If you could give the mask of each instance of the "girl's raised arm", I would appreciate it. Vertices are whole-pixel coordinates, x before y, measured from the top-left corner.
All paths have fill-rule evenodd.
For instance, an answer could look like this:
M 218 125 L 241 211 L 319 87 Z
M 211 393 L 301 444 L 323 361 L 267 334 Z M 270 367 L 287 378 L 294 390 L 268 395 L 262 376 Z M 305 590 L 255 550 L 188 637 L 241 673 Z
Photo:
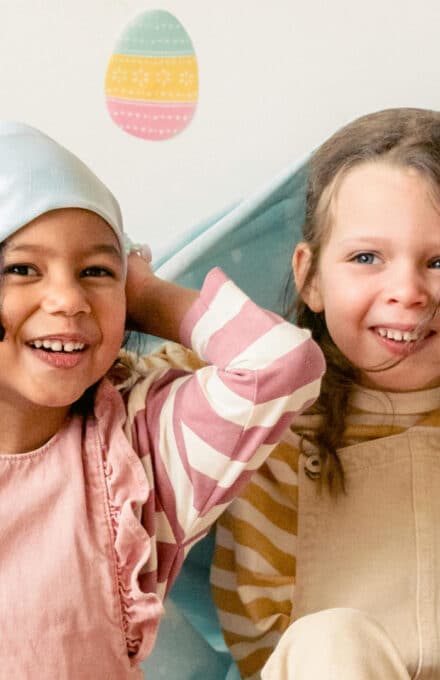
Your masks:
M 191 346 L 207 365 L 192 373 L 166 368 L 149 372 L 133 386 L 127 399 L 128 419 L 126 423 L 126 433 L 142 461 L 148 478 L 150 492 L 144 510 L 145 525 L 156 547 L 143 571 L 143 587 L 163 595 L 168 590 L 190 547 L 205 534 L 220 514 L 248 481 L 253 471 L 264 462 L 296 414 L 311 404 L 317 397 L 324 366 L 321 351 L 311 339 L 309 331 L 295 327 L 274 314 L 258 307 L 219 270 L 215 269 L 208 274 L 200 294 L 183 319 L 179 337 L 186 346 Z M 162 565 L 159 573 L 156 565 Z
M 158 278 L 152 271 L 148 261 L 135 252 L 129 255 L 128 260 L 126 288 L 127 302 L 127 324 L 130 329 L 139 331 L 177 342 L 180 341 L 179 329 L 183 318 L 198 296 L 198 292 Z

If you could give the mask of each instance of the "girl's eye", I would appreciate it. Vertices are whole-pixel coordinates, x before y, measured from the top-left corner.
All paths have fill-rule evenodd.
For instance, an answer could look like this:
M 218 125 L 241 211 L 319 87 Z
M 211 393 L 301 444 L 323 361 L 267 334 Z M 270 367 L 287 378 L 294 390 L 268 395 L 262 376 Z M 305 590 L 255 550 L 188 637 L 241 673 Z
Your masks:
M 114 277 L 114 273 L 110 270 L 104 267 L 98 266 L 93 266 L 85 268 L 81 272 L 81 277 Z
M 355 255 L 352 259 L 353 262 L 356 262 L 362 264 L 376 264 L 378 259 L 376 255 L 374 253 L 368 252 L 363 252 Z
M 440 269 L 440 258 L 435 258 L 437 259 L 432 260 L 429 265 L 430 268 L 439 269 Z
M 38 274 L 37 270 L 33 266 L 24 264 L 12 264 L 4 267 L 3 273 L 4 275 L 9 274 L 26 277 L 29 276 L 37 276 Z

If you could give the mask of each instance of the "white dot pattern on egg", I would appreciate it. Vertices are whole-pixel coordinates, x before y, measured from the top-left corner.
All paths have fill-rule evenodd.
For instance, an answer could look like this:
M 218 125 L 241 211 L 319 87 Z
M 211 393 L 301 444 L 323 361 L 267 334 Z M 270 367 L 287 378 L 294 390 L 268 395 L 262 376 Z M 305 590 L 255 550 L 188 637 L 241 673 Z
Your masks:
M 166 10 L 149 10 L 135 17 L 123 30 L 108 63 L 105 82 L 106 104 L 112 120 L 127 133 L 148 140 L 165 140 L 178 134 L 190 124 L 196 110 L 199 89 L 197 60 L 190 37 L 180 22 Z

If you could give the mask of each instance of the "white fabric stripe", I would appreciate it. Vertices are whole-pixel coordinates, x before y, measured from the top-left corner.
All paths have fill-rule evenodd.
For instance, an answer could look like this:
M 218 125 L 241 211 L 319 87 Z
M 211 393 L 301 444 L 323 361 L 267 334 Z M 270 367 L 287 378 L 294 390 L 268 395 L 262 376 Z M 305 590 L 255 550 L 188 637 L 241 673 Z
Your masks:
M 192 378 L 189 376 L 185 376 L 173 382 L 168 398 L 161 411 L 160 419 L 159 449 L 162 454 L 162 459 L 172 484 L 176 499 L 176 510 L 179 524 L 186 531 L 188 541 L 191 537 L 208 528 L 223 511 L 227 507 L 227 503 L 216 505 L 205 517 L 201 518 L 195 505 L 193 484 L 185 469 L 175 440 L 174 431 L 170 424 L 173 419 L 176 392 L 182 383 Z M 211 446 L 197 437 L 198 443 L 198 449 L 196 454 L 199 459 L 208 461 L 211 453 Z M 224 467 L 229 469 L 232 463 L 228 458 Z M 192 455 L 193 463 L 196 456 Z M 159 531 L 162 526 L 157 526 Z
M 278 631 L 270 631 L 259 640 L 255 642 L 243 642 L 232 645 L 233 654 L 235 659 L 239 661 L 245 658 L 257 649 L 264 647 L 274 648 L 279 642 L 281 635 Z
M 172 383 L 169 395 L 160 412 L 159 429 L 159 448 L 163 462 L 175 494 L 178 521 L 181 527 L 188 533 L 188 537 L 198 533 L 211 525 L 213 521 L 213 516 L 210 512 L 203 520 L 199 519 L 199 514 L 194 505 L 194 489 L 183 465 L 174 435 L 174 431 L 170 424 L 173 420 L 175 397 L 177 391 L 182 384 L 194 376 L 189 375 L 178 379 Z M 126 423 L 126 430 L 128 431 L 137 413 L 145 408 L 146 394 L 152 383 L 164 374 L 166 370 L 160 369 L 153 372 L 145 379 L 134 387 L 130 395 L 128 407 L 129 418 Z M 165 515 L 160 515 L 160 520 L 158 516 L 156 535 L 158 540 L 175 542 L 175 537 L 171 527 Z M 142 460 L 148 479 L 153 480 L 152 468 L 146 462 L 150 457 L 146 457 Z M 203 450 L 210 447 L 203 441 L 203 448 L 199 453 L 199 458 L 204 458 Z M 217 516 L 227 505 L 223 504 L 218 506 Z M 216 370 L 210 366 L 208 370 Z
M 306 384 L 296 390 L 287 401 L 286 397 L 282 397 L 259 404 L 255 405 L 251 416 L 246 425 L 247 429 L 256 426 L 270 427 L 277 423 L 280 416 L 288 410 L 297 412 L 302 409 L 304 405 L 308 400 L 316 398 L 320 387 L 320 378 L 314 381 Z
M 182 429 L 189 463 L 193 469 L 215 480 L 220 480 L 222 486 L 228 487 L 242 474 L 245 469 L 245 464 L 241 462 L 232 460 L 229 456 L 217 450 L 200 437 L 182 422 Z M 204 455 L 200 456 L 200 451 L 204 451 Z
M 217 523 L 216 528 L 216 540 L 217 544 L 224 548 L 229 550 L 233 550 L 235 543 L 231 532 L 222 525 Z
M 271 471 L 277 480 L 278 482 L 282 483 L 286 482 L 291 484 L 292 474 L 292 470 L 288 463 L 284 461 L 274 458 L 270 458 L 270 467 Z
M 292 430 L 291 427 L 284 431 L 283 435 L 277 445 L 278 446 L 283 448 L 288 447 L 288 463 L 292 478 L 292 484 L 298 479 L 298 475 L 294 468 L 295 462 L 297 462 L 300 454 L 301 438 L 297 437 L 294 443 L 292 443 Z M 269 468 L 271 468 L 272 462 L 281 460 L 281 461 L 285 460 L 285 450 L 281 456 L 281 457 L 275 452 L 268 463 Z M 294 428 L 296 425 L 296 419 L 293 426 Z M 291 449 L 295 449 L 292 452 Z
M 238 563 L 246 569 L 253 571 L 267 573 L 271 575 L 279 575 L 277 570 L 256 551 L 241 544 L 237 546 L 232 539 L 232 534 L 221 525 L 217 525 L 217 529 L 216 538 L 218 545 L 230 550 L 236 548 L 235 555 Z
M 125 423 L 125 431 L 131 443 L 132 440 L 131 427 L 135 419 L 137 412 L 145 410 L 146 396 L 152 384 L 160 379 L 165 374 L 169 371 L 169 368 L 158 368 L 156 369 L 151 369 L 144 378 L 139 382 L 131 389 L 127 405 L 127 419 Z
M 221 286 L 214 297 L 211 301 L 207 310 L 199 320 L 194 327 L 191 336 L 191 343 L 193 348 L 202 358 L 206 358 L 206 347 L 211 337 L 238 314 L 243 306 L 248 300 L 247 296 L 231 281 L 227 281 Z
M 245 617 L 221 610 L 221 623 L 224 630 L 241 636 L 252 637 L 256 636 L 256 628 L 255 624 Z M 279 617 L 279 615 L 273 615 L 268 617 L 259 619 L 258 626 L 259 630 L 259 634 L 270 629 Z
M 156 591 L 158 596 L 163 600 L 164 600 L 168 581 L 163 581 L 165 582 L 157 582 L 157 587 Z
M 252 401 L 233 392 L 223 381 L 212 367 L 207 366 L 197 372 L 197 377 L 201 390 L 215 412 L 220 417 L 240 426 L 244 426 L 248 429 L 257 426 L 271 428 L 278 423 L 280 416 L 288 410 L 297 412 L 302 409 L 305 403 L 316 396 L 319 392 L 320 380 L 318 379 L 299 388 L 291 395 L 281 397 L 258 404 L 253 405 Z
M 207 366 L 197 372 L 197 378 L 201 389 L 210 406 L 219 417 L 242 427 L 244 426 L 253 407 L 252 401 L 241 396 L 233 392 L 220 378 L 216 370 L 212 366 Z
M 229 364 L 230 368 L 240 367 L 245 368 L 249 365 L 254 370 L 265 368 L 294 349 L 302 344 L 311 337 L 310 331 L 306 329 L 300 329 L 284 321 L 274 326 L 248 346 L 243 352 L 235 357 Z
M 142 464 L 146 474 L 147 479 L 149 480 L 153 479 L 153 473 L 151 461 L 151 455 L 147 455 L 140 458 Z
M 276 487 L 272 481 L 268 481 L 264 476 L 263 473 L 257 472 L 252 477 L 251 482 L 257 486 L 275 502 L 279 504 L 296 510 L 291 502 L 291 499 L 286 499 L 285 495 Z M 293 486 L 298 486 L 298 475 L 289 467 L 291 480 L 287 478 L 283 479 L 283 484 L 289 484 Z M 266 463 L 269 469 L 272 470 L 272 458 L 269 458 Z
M 262 465 L 273 450 L 276 444 L 267 444 L 259 446 L 254 455 L 251 461 L 247 466 L 248 471 L 257 470 Z
M 160 420 L 160 442 L 159 446 L 162 453 L 162 459 L 171 480 L 176 499 L 176 510 L 179 523 L 186 533 L 186 540 L 190 541 L 193 536 L 208 529 L 222 512 L 226 509 L 229 503 L 219 503 L 203 517 L 200 516 L 199 511 L 195 506 L 194 497 L 194 487 L 191 479 L 187 474 L 180 455 L 174 435 L 173 428 L 169 427 L 174 409 L 174 398 L 178 386 L 175 382 L 166 405 L 161 411 Z M 205 457 L 204 450 L 211 448 L 202 439 L 203 449 L 198 451 L 201 458 Z M 157 534 L 158 538 L 161 527 L 159 524 Z M 190 378 L 184 376 L 183 381 Z M 171 395 L 173 398 L 171 404 Z
M 175 543 L 176 539 L 166 514 L 162 511 L 155 511 L 155 519 L 156 535 L 160 536 L 160 540 L 164 542 Z
M 280 586 L 272 586 L 269 588 L 258 588 L 254 586 L 240 586 L 240 598 L 243 602 L 245 604 L 252 602 L 257 599 L 266 598 L 275 602 L 292 601 L 293 588 L 293 584 Z
M 159 449 L 165 467 L 171 482 L 176 499 L 176 510 L 179 524 L 186 530 L 194 524 L 199 514 L 194 507 L 194 489 L 183 465 L 174 434 L 174 428 L 170 425 L 173 421 L 175 395 L 181 384 L 190 378 L 186 376 L 173 382 L 168 397 L 161 410 L 159 424 Z
M 175 491 L 179 524 L 185 528 L 193 527 L 191 536 L 207 528 L 213 520 L 212 512 L 203 520 L 198 519 L 198 513 L 194 506 L 194 493 L 191 481 L 182 464 L 175 440 L 173 429 L 169 427 L 173 415 L 175 394 L 177 390 L 190 376 L 184 376 L 173 383 L 168 399 L 161 410 L 159 432 L 159 445 L 165 467 L 172 482 Z M 210 477 L 214 477 L 212 463 L 215 457 L 219 467 L 225 457 L 185 427 L 190 465 L 199 470 L 207 472 Z M 206 398 L 212 403 L 212 390 L 220 386 L 223 396 L 218 405 L 222 408 L 222 416 L 227 416 L 228 420 L 233 421 L 232 413 L 225 414 L 225 405 L 233 401 L 239 402 L 243 415 L 247 414 L 252 403 L 234 394 L 219 381 L 212 367 L 207 367 L 202 373 L 209 371 L 209 400 L 207 393 Z M 153 381 L 166 372 L 160 369 L 133 389 L 129 403 L 129 417 L 126 427 L 130 427 L 137 412 L 145 406 L 145 394 Z M 271 445 L 261 445 L 254 454 L 251 465 L 247 469 L 258 469 L 275 446 Z M 230 463 L 228 459 L 222 467 L 231 469 L 231 477 L 223 478 L 221 486 L 228 487 L 237 477 L 244 468 L 243 462 Z M 172 528 L 164 516 L 157 524 L 157 536 L 159 540 L 174 541 Z M 148 478 L 153 479 L 150 457 L 146 456 L 142 461 Z M 219 515 L 226 504 L 216 508 L 215 516 Z M 207 451 L 206 457 L 200 453 L 199 444 Z M 218 479 L 218 468 L 215 472 L 215 478 Z M 239 418 L 235 418 L 237 424 L 241 425 Z M 188 442 L 188 437 L 192 438 L 192 443 Z M 197 378 L 203 377 L 199 373 Z
M 278 571 L 255 550 L 240 544 L 239 551 L 241 556 L 237 561 L 242 567 L 254 571 L 267 573 L 275 575 L 278 575 Z
M 248 604 L 253 601 L 260 598 L 266 597 L 271 600 L 279 602 L 292 599 L 294 584 L 293 583 L 276 586 L 275 585 L 265 586 L 250 585 L 248 586 L 240 586 L 239 591 L 239 595 L 240 599 L 244 604 Z M 237 581 L 235 572 L 231 572 L 212 565 L 211 570 L 211 583 L 216 587 L 233 592 L 237 590 Z
M 288 557 L 292 552 L 296 555 L 296 547 L 297 537 L 292 533 L 285 531 L 272 522 L 246 499 L 240 498 L 230 506 L 230 513 L 232 517 L 249 523 L 254 528 L 265 536 L 268 541 L 277 549 L 284 552 Z
M 222 569 L 212 564 L 210 574 L 210 580 L 212 584 L 220 588 L 231 591 L 235 591 L 237 587 L 236 573 Z
M 187 533 L 187 540 L 191 540 L 195 535 L 199 533 L 209 529 L 215 521 L 220 515 L 228 507 L 229 503 L 224 503 L 215 505 L 204 517 L 199 517 L 197 524 L 192 531 Z

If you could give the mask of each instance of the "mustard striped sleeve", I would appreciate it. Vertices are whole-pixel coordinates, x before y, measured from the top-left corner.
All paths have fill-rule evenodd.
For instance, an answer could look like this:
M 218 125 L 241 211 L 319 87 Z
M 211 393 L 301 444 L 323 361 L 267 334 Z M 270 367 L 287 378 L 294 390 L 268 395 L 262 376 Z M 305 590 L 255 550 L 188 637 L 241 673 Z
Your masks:
M 211 573 L 212 589 L 225 639 L 238 665 L 242 678 L 259 678 L 259 672 L 290 621 L 295 578 L 298 494 L 298 450 L 286 442 L 280 442 L 264 465 L 252 476 L 251 481 L 240 496 L 221 517 L 217 523 L 216 548 Z

